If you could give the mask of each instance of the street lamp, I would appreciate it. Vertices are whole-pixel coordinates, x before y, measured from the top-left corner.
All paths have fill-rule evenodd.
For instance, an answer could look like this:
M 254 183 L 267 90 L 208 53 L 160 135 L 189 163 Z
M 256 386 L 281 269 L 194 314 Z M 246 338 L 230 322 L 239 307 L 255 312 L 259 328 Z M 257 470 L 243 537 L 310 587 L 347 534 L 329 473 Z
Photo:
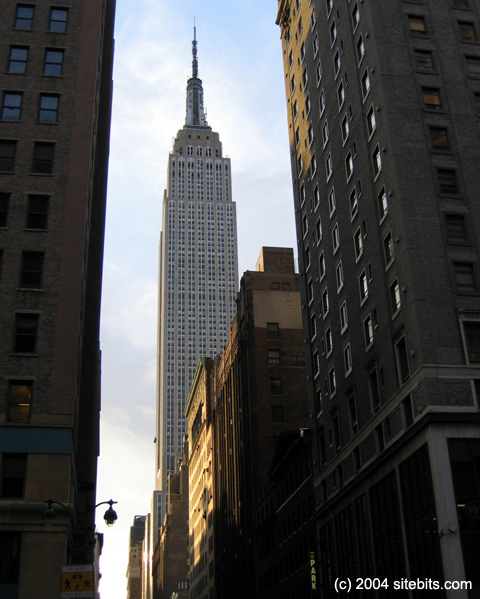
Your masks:
M 108 504 L 109 506 L 104 515 L 104 519 L 108 527 L 112 527 L 118 518 L 116 511 L 111 507 L 118 502 L 111 500 L 98 503 L 86 514 L 83 526 L 82 526 L 78 532 L 85 532 L 88 522 L 88 518 L 96 508 L 102 505 Z M 56 512 L 52 505 L 54 504 L 62 506 L 67 512 L 73 523 L 74 519 L 71 509 L 61 502 L 52 500 L 51 499 L 43 503 L 49 504 L 48 505 L 43 514 L 43 518 L 47 526 L 52 524 L 56 518 Z

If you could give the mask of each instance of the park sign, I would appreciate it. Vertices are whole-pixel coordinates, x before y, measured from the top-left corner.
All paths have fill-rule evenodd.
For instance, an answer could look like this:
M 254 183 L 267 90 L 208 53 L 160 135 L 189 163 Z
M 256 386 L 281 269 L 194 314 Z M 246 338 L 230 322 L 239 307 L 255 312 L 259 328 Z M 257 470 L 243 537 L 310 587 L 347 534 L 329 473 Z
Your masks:
M 66 566 L 62 568 L 61 591 L 61 599 L 94 599 L 94 573 L 92 565 L 74 565 L 72 566 Z

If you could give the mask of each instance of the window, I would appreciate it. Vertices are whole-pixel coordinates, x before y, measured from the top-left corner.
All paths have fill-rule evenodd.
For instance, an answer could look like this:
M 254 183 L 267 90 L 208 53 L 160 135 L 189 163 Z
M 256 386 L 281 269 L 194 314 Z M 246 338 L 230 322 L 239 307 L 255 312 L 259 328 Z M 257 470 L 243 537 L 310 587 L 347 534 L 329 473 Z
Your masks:
M 467 357 L 468 363 L 476 363 L 480 362 L 480 321 L 463 321 L 463 327 L 465 335 L 467 353 Z
M 374 337 L 373 325 L 371 315 L 369 314 L 363 323 L 364 333 L 365 346 L 367 350 L 373 343 Z
M 441 194 L 449 195 L 452 194 L 457 195 L 459 192 L 457 181 L 456 172 L 454 169 L 444 168 L 437 168 L 437 173 L 439 185 L 439 190 Z
M 372 407 L 375 412 L 379 410 L 381 401 L 380 396 L 377 368 L 376 369 L 376 365 L 369 373 L 368 377 L 369 391 Z
M 293 94 L 295 90 L 296 85 L 295 80 L 295 75 L 292 75 L 292 77 L 290 83 L 291 93 Z
M 24 74 L 26 71 L 28 56 L 28 48 L 22 47 L 15 47 L 11 46 L 10 51 L 8 65 L 7 69 L 9 74 L 10 73 Z
M 328 380 L 329 384 L 329 390 L 330 396 L 331 396 L 335 395 L 336 391 L 336 380 L 335 367 L 332 367 L 329 372 L 329 376 Z M 339 443 L 339 436 L 338 438 L 338 445 Z
M 367 96 L 370 90 L 371 86 L 368 70 L 366 70 L 363 75 L 361 81 L 362 94 L 364 101 Z
M 274 424 L 280 424 L 284 423 L 284 407 L 282 406 L 271 406 L 271 422 Z
M 431 126 L 429 129 L 432 147 L 433 150 L 450 150 L 450 146 L 447 129 L 446 127 L 435 127 Z
M 372 155 L 372 159 L 373 165 L 374 176 L 377 177 L 382 169 L 382 166 L 381 153 L 379 148 L 378 145 Z
M 19 583 L 20 571 L 20 550 L 21 532 L 0 531 L 0 562 L 1 566 L 0 571 L 0 589 L 4 585 L 15 585 Z M 14 597 L 16 594 L 14 591 Z
M 269 349 L 268 352 L 268 364 L 273 365 L 280 365 L 280 351 L 276 349 Z
M 311 124 L 310 123 L 308 130 L 308 142 L 310 147 L 313 142 L 314 134 L 314 132 L 313 125 Z
M 38 314 L 22 313 L 16 313 L 14 351 L 16 353 L 25 353 L 32 354 L 36 352 L 37 346 L 37 339 L 39 318 Z
M 353 30 L 355 31 L 359 23 L 360 17 L 360 13 L 357 2 L 355 4 L 352 11 L 352 18 Z
M 447 237 L 448 243 L 453 244 L 460 244 L 460 245 L 468 243 L 469 240 L 465 216 L 464 214 L 446 214 L 445 218 L 447 233 Z
M 342 121 L 341 126 L 342 139 L 343 143 L 345 143 L 349 135 L 349 120 L 347 116 L 348 115 L 345 115 Z
M 272 339 L 277 339 L 280 337 L 279 330 L 279 323 L 267 322 L 267 338 Z
M 24 251 L 22 254 L 22 262 L 21 267 L 20 282 L 19 284 L 20 288 L 37 289 L 41 289 L 42 287 L 43 272 L 44 256 L 44 252 L 34 252 Z
M 388 205 L 387 196 L 384 188 L 382 188 L 382 189 L 377 197 L 377 201 L 379 212 L 379 218 L 380 222 L 385 218 L 388 213 Z
M 421 15 L 408 15 L 408 21 L 411 34 L 417 36 L 425 36 L 427 32 L 425 20 L 425 17 Z
M 340 110 L 345 100 L 345 90 L 343 81 L 341 81 L 337 91 L 338 105 L 339 103 L 339 108 Z
M 302 74 L 302 79 L 304 90 L 307 86 L 308 82 L 308 72 L 306 67 L 305 67 Z
M 321 241 L 323 236 L 323 232 L 322 227 L 321 218 L 319 217 L 316 222 L 315 229 L 315 239 L 318 245 Z
M 389 232 L 384 239 L 383 243 L 384 249 L 385 262 L 387 269 L 394 259 L 394 247 L 392 234 L 393 233 Z
M 476 36 L 473 22 L 459 21 L 458 25 L 460 36 L 461 41 L 476 42 Z
M 28 5 L 19 4 L 16 8 L 14 26 L 15 29 L 31 30 L 33 26 L 34 6 Z
M 270 378 L 270 394 L 275 395 L 280 395 L 283 393 L 282 386 L 282 379 L 280 378 Z
M 326 5 L 327 17 L 329 17 L 333 7 L 333 0 L 326 0 Z
M 3 453 L 2 456 L 2 463 L 1 497 L 4 498 L 24 498 L 27 459 L 27 454 Z
M 361 303 L 364 303 L 368 297 L 368 284 L 367 277 L 365 271 L 363 271 L 359 278 L 359 283 L 360 299 Z
M 349 151 L 345 159 L 345 167 L 347 183 L 349 181 L 353 173 L 354 166 L 352 153 L 353 152 Z
M 48 221 L 49 196 L 41 195 L 29 195 L 28 200 L 26 216 L 25 228 L 29 229 L 46 230 Z
M 358 63 L 360 64 L 365 54 L 365 46 L 364 41 L 362 36 L 360 36 L 359 40 L 357 43 L 356 47 Z
M 331 217 L 336 208 L 335 190 L 332 186 L 332 188 L 329 193 L 328 197 L 329 207 L 329 213 Z
M 363 253 L 363 237 L 362 232 L 360 228 L 358 228 L 354 235 L 354 246 L 355 252 L 356 260 L 357 262 Z
M 345 331 L 348 326 L 348 318 L 347 305 L 345 300 L 340 307 L 340 314 L 341 334 Z
M 314 292 L 313 283 L 312 279 L 309 279 L 307 283 L 307 296 L 309 304 L 313 301 L 314 297 Z
M 320 203 L 320 194 L 318 185 L 315 185 L 313 193 L 313 205 L 315 210 L 317 209 Z
M 53 174 L 54 156 L 55 144 L 48 142 L 34 142 L 32 166 L 32 173 L 37 174 Z
M 329 153 L 326 160 L 325 165 L 326 171 L 326 175 L 327 181 L 328 181 L 332 174 L 333 170 L 332 158 L 331 153 Z
M 349 343 L 344 349 L 344 360 L 345 376 L 349 376 L 348 375 L 352 370 L 352 360 L 351 347 Z
M 326 106 L 325 93 L 323 89 L 319 97 L 319 104 L 320 116 L 322 116 Z
M 319 351 L 315 351 L 313 355 L 313 372 L 315 379 L 320 373 L 320 360 L 318 352 Z
M 464 8 L 468 8 L 469 6 L 469 1 L 467 0 L 453 0 L 453 6 L 455 7 Z
M 9 385 L 9 405 L 8 418 L 9 422 L 13 422 L 28 423 L 30 414 L 32 394 L 32 389 L 33 385 L 32 381 L 11 381 Z
M 19 121 L 20 119 L 22 99 L 22 93 L 14 92 L 4 92 L 3 99 L 1 117 L 2 120 L 15 121 Z
M 16 151 L 16 141 L 6 140 L 0 140 L 0 172 L 8 172 L 10 173 L 14 171 L 14 167 Z
M 328 121 L 325 121 L 324 125 L 323 126 L 322 130 L 323 148 L 327 144 L 329 137 Z
M 334 56 L 333 62 L 335 78 L 337 76 L 340 70 L 341 66 L 341 60 L 339 51 L 337 50 Z
M 0 228 L 6 228 L 8 224 L 8 216 L 9 208 L 10 194 L 8 193 L 0 192 Z
M 433 51 L 421 49 L 415 49 L 414 52 L 417 67 L 417 71 L 422 72 L 434 72 L 434 68 L 432 52 Z
M 43 74 L 53 76 L 61 76 L 63 71 L 63 65 L 64 51 L 56 49 L 47 49 L 45 53 L 44 69 Z
M 367 114 L 366 120 L 367 124 L 367 129 L 369 138 L 372 136 L 376 128 L 376 122 L 375 111 L 373 105 L 372 105 L 369 110 Z
M 395 280 L 390 287 L 390 297 L 393 315 L 395 315 L 401 308 L 401 298 L 399 285 L 397 280 Z
M 330 28 L 330 38 L 331 44 L 333 47 L 334 42 L 336 41 L 337 35 L 337 29 L 335 20 L 333 20 L 333 21 Z
M 440 90 L 438 88 L 422 87 L 422 94 L 423 98 L 424 108 L 428 110 L 442 110 L 442 106 L 440 94 Z
M 354 435 L 358 432 L 358 415 L 357 410 L 356 399 L 354 391 L 352 391 L 347 400 L 349 417 L 351 430 Z
M 344 284 L 344 280 L 343 267 L 342 262 L 340 261 L 336 268 L 336 272 L 337 292 L 341 290 Z
M 477 292 L 477 283 L 473 263 L 463 262 L 455 262 L 454 267 L 456 283 L 456 290 L 458 294 L 473 294 Z
M 319 61 L 316 67 L 316 78 L 317 86 L 318 86 L 322 78 L 322 68 L 321 61 Z
M 352 221 L 358 212 L 358 198 L 357 194 L 356 187 L 354 187 L 351 192 L 349 197 L 351 216 Z
M 330 355 L 333 350 L 333 339 L 332 334 L 331 327 L 328 327 L 325 333 L 325 344 L 327 357 Z
M 336 223 L 332 231 L 332 235 L 333 251 L 335 253 L 337 252 L 340 246 L 340 239 L 338 223 Z
M 67 31 L 68 9 L 64 8 L 52 8 L 50 14 L 49 31 L 54 32 L 58 32 L 62 33 Z
M 39 102 L 38 122 L 47 123 L 56 123 L 57 121 L 58 110 L 59 100 L 59 96 L 55 95 L 47 95 L 41 94 Z
M 310 115 L 311 107 L 310 97 L 308 93 L 305 99 L 305 112 L 308 117 L 309 113 Z M 313 132 L 312 133 L 313 135 Z
M 467 56 L 466 59 L 467 63 L 468 77 L 476 79 L 480 79 L 480 58 L 475 56 Z
M 328 290 L 329 289 L 325 288 L 322 294 L 322 312 L 323 318 L 325 318 L 329 311 L 329 303 Z
M 326 265 L 325 261 L 324 252 L 322 251 L 319 258 L 319 270 L 320 280 L 322 280 L 326 273 Z
M 304 213 L 302 217 L 302 225 L 303 237 L 307 237 L 306 236 L 308 232 L 308 218 L 306 213 Z
M 312 314 L 310 317 L 310 336 L 312 340 L 316 337 L 317 333 L 316 318 L 315 314 Z
M 399 339 L 395 345 L 396 353 L 398 376 L 401 383 L 405 382 L 409 376 L 409 367 L 407 349 L 405 337 L 404 336 Z

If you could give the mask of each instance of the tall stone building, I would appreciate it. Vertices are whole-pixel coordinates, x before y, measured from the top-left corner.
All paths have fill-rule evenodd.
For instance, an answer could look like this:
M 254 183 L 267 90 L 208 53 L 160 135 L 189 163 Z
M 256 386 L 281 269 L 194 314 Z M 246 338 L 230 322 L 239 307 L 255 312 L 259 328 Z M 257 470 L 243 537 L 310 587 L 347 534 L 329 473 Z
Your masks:
M 177 134 L 168 162 L 167 183 L 163 201 L 163 229 L 160 240 L 158 343 L 157 439 L 156 452 L 156 488 L 161 491 L 161 518 L 164 517 L 168 474 L 175 471 L 182 454 L 183 437 L 186 432 L 184 412 L 190 385 L 196 372 L 198 360 L 204 357 L 217 355 L 226 343 L 231 322 L 234 316 L 238 277 L 236 218 L 236 207 L 232 199 L 232 180 L 230 159 L 223 156 L 219 135 L 208 126 L 204 109 L 202 82 L 198 76 L 197 43 L 194 35 L 193 48 L 192 77 L 188 80 L 185 125 Z
M 416 1 L 388 0 L 279 0 L 277 21 L 281 30 L 297 230 L 302 287 L 303 321 L 307 342 L 310 410 L 316 460 L 315 483 L 320 569 L 319 596 L 329 596 L 334 578 L 375 577 L 390 584 L 403 578 L 470 581 L 474 590 L 456 591 L 455 596 L 478 597 L 480 592 L 479 558 L 480 452 L 479 404 L 480 376 L 480 281 L 479 276 L 480 196 L 480 44 L 479 4 L 476 0 Z M 416 591 L 382 587 L 379 597 L 412 597 Z M 422 596 L 450 596 L 450 590 L 425 591 Z M 358 590 L 359 597 L 371 592 Z
M 99 325 L 112 83 L 114 0 L 66 0 L 60 6 L 46 2 L 18 3 L 0 0 L 0 58 L 2 62 L 0 124 L 0 597 L 22 599 L 30 597 L 49 598 L 60 594 L 61 568 L 76 563 L 93 564 L 97 458 L 99 449 L 100 372 Z M 49 499 L 57 517 L 47 528 L 42 518 Z

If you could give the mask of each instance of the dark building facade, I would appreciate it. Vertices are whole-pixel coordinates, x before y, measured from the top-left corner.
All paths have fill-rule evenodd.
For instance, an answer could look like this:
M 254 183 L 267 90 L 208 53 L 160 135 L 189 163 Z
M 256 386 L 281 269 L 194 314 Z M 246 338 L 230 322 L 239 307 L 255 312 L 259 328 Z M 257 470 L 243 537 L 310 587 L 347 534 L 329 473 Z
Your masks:
M 277 22 L 281 28 L 302 295 L 303 323 L 307 339 L 307 369 L 315 467 L 316 522 L 319 541 L 320 597 L 328 597 L 335 578 L 377 577 L 390 583 L 390 588 L 356 590 L 358 596 L 413 597 L 415 590 L 391 587 L 395 579 L 469 580 L 473 588 L 456 592 L 456 596 L 479 597 L 480 585 L 478 570 L 480 522 L 476 514 L 480 499 L 479 456 L 480 447 L 479 408 L 480 293 L 478 264 L 480 231 L 479 193 L 480 37 L 479 4 L 473 0 L 430 1 L 330 0 L 279 0 Z M 424 590 L 422 596 L 450 596 L 450 590 Z
M 112 83 L 114 0 L 66 0 L 59 6 L 44 2 L 18 3 L 0 1 L 1 104 L 0 109 L 0 583 L 0 595 L 7 598 L 52 597 L 60 593 L 60 568 L 76 563 L 93 564 L 94 528 L 93 508 L 96 502 L 96 472 L 99 449 L 100 374 L 99 322 Z M 42 515 L 50 499 L 57 517 L 50 527 L 45 526 Z

